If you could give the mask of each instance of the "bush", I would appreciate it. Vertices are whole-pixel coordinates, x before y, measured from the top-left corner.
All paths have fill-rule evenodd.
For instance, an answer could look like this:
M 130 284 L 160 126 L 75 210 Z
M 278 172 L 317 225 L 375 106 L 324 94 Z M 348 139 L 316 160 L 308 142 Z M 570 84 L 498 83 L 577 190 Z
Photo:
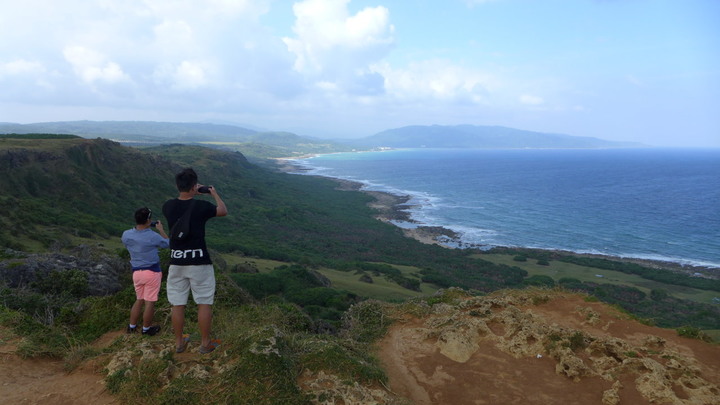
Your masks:
M 661 289 L 652 289 L 651 291 L 650 298 L 654 301 L 662 301 L 668 298 L 669 294 L 667 290 Z
M 88 274 L 80 270 L 74 269 L 73 270 L 55 271 L 50 272 L 46 277 L 38 278 L 31 283 L 31 287 L 46 295 L 66 295 L 78 299 L 86 296 L 88 291 Z
M 273 275 L 261 273 L 247 274 L 249 273 L 234 273 L 229 275 L 232 280 L 249 293 L 256 299 L 261 299 L 274 294 L 278 294 L 282 292 L 284 288 L 283 280 Z
M 555 286 L 555 282 L 553 278 L 545 275 L 534 275 L 529 277 L 523 281 L 523 284 L 527 286 L 553 287 Z
M 684 326 L 676 329 L 679 336 L 700 340 L 708 342 L 712 342 L 712 338 L 708 335 L 703 332 L 698 328 L 690 326 Z

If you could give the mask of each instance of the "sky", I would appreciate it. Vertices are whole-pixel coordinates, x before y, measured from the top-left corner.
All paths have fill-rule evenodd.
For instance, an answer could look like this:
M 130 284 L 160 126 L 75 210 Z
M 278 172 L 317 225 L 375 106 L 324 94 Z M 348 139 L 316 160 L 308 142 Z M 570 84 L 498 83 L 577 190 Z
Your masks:
M 720 147 L 720 0 L 127 0 L 0 0 L 0 122 L 24 123 L 81 120 L 112 121 L 116 120 L 230 123 L 321 138 L 355 138 L 409 125 L 495 125 L 534 131 L 638 142 L 656 146 Z

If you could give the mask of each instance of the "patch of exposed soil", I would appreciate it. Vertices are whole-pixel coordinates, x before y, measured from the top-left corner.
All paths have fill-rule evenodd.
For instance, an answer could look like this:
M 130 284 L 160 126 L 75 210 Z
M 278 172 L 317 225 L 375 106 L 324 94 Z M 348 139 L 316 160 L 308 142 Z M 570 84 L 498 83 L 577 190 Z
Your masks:
M 647 326 L 627 318 L 605 304 L 585 301 L 580 295 L 551 292 L 507 293 L 486 297 L 467 298 L 454 305 L 440 304 L 433 306 L 431 314 L 420 318 L 409 316 L 394 325 L 380 345 L 380 355 L 389 376 L 389 387 L 397 394 L 411 399 L 413 404 L 604 404 L 698 404 L 707 405 L 720 403 L 720 346 L 680 337 L 675 331 Z
M 106 389 L 101 366 L 94 362 L 89 362 L 70 372 L 65 372 L 63 361 L 48 359 L 24 359 L 16 353 L 17 345 L 20 341 L 6 330 L 0 330 L 0 397 L 5 404 L 40 405 L 102 405 L 117 404 L 118 402 Z M 112 341 L 112 332 L 99 341 L 99 345 Z

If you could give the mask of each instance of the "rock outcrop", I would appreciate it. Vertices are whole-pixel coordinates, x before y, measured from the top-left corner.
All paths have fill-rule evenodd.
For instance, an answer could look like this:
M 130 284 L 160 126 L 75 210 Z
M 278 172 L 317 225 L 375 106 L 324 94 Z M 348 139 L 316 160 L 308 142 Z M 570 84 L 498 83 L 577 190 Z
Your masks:
M 459 295 L 456 299 L 426 307 L 424 316 L 401 315 L 382 343 L 381 356 L 390 376 L 390 388 L 418 404 L 490 404 L 513 403 L 536 404 L 567 403 L 615 405 L 620 404 L 720 404 L 720 347 L 696 340 L 679 337 L 675 331 L 645 326 L 602 303 L 585 301 L 579 295 L 548 290 L 527 290 L 497 293 L 490 296 L 474 297 Z
M 41 280 L 47 278 L 51 273 L 78 270 L 87 275 L 87 294 L 92 295 L 106 295 L 118 292 L 121 288 L 121 275 L 125 272 L 130 272 L 126 262 L 119 258 L 100 253 L 96 250 L 84 245 L 80 245 L 69 254 L 59 253 L 29 254 L 18 252 L 6 252 L 6 256 L 11 256 L 15 258 L 0 261 L 0 281 L 13 288 L 29 287 Z

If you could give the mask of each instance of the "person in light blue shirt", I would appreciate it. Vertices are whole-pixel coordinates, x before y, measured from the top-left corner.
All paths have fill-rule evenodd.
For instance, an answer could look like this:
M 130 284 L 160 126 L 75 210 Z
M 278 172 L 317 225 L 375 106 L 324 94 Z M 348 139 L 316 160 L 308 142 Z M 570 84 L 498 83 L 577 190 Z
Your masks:
M 163 228 L 161 221 L 151 221 L 152 211 L 146 207 L 136 210 L 135 215 L 136 227 L 126 230 L 122 235 L 121 240 L 130 253 L 130 262 L 133 273 L 133 281 L 136 293 L 136 300 L 130 311 L 130 322 L 127 329 L 127 333 L 135 333 L 137 329 L 137 323 L 142 311 L 143 319 L 142 334 L 152 336 L 159 332 L 160 327 L 152 324 L 154 316 L 154 306 L 158 298 L 162 277 L 158 248 L 169 248 L 169 239 Z M 153 226 L 158 232 L 152 231 Z

